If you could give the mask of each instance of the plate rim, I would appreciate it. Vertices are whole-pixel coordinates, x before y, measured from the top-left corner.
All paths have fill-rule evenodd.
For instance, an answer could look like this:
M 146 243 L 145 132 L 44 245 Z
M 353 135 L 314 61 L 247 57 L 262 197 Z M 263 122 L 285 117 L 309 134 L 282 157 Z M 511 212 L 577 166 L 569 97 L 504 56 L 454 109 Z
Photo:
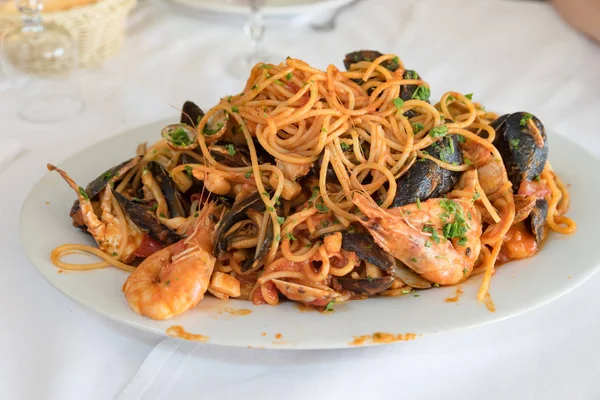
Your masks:
M 535 301 L 530 301 L 527 305 L 509 313 L 499 314 L 495 317 L 466 323 L 462 326 L 450 327 L 420 334 L 419 338 L 434 336 L 470 329 L 498 322 L 521 315 L 538 308 L 542 307 L 576 289 L 600 271 L 600 261 L 572 279 L 569 285 L 564 285 L 553 291 L 546 292 Z M 29 248 L 25 244 L 24 214 L 29 203 L 33 201 L 34 190 L 45 179 L 49 176 L 51 172 L 46 172 L 30 189 L 21 207 L 19 215 L 19 237 L 22 247 L 29 262 L 37 271 L 53 287 L 73 301 L 101 315 L 119 323 L 132 326 L 138 329 L 155 334 L 162 337 L 169 337 L 164 330 L 130 320 L 124 320 L 113 314 L 104 311 L 101 306 L 77 297 L 62 289 L 59 285 L 49 278 L 35 262 Z M 358 346 L 352 346 L 345 342 L 338 341 L 334 343 L 328 342 L 318 345 L 311 343 L 304 345 L 300 343 L 291 343 L 287 345 L 275 344 L 263 344 L 259 347 L 250 346 L 246 344 L 237 343 L 221 342 L 218 337 L 211 336 L 210 340 L 205 344 L 230 347 L 251 347 L 265 349 L 291 350 L 330 349 L 372 346 L 387 344 L 399 344 L 404 342 L 380 343 L 368 341 Z M 110 142 L 119 136 L 126 135 L 139 130 L 145 130 L 149 127 L 171 123 L 174 118 L 168 118 L 137 126 L 94 142 L 81 149 L 75 151 L 65 157 L 56 165 L 60 166 L 84 151 L 106 142 Z M 595 161 L 600 164 L 600 158 L 588 149 L 571 140 L 567 137 L 550 131 L 550 137 L 559 136 Z M 477 278 L 468 280 L 467 283 L 475 281 Z M 349 341 L 353 336 L 350 332 L 348 336 Z M 233 300 L 238 303 L 242 300 Z

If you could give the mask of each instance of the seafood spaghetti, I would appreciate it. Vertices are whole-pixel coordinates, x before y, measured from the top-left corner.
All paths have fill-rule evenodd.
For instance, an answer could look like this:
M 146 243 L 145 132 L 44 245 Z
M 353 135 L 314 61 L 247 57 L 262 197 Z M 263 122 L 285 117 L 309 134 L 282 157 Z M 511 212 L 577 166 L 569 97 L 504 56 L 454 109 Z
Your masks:
M 260 63 L 253 68 L 242 93 L 226 97 L 205 113 L 191 101 L 184 104 L 180 123 L 164 127 L 158 143 L 138 146 L 137 156 L 106 171 L 85 188 L 78 186 L 65 172 L 51 165 L 78 194 L 70 213 L 74 224 L 92 236 L 98 247 L 68 244 L 56 248 L 50 256 L 57 267 L 73 270 L 87 270 L 114 266 L 131 273 L 122 289 L 133 311 L 155 319 L 167 319 L 193 308 L 207 292 L 220 299 L 238 298 L 275 306 L 283 298 L 330 310 L 335 303 L 372 296 L 402 296 L 418 290 L 457 284 L 475 275 L 484 274 L 477 298 L 483 301 L 496 268 L 502 263 L 534 256 L 550 231 L 566 234 L 574 232 L 577 225 L 565 215 L 569 207 L 569 193 L 548 162 L 548 145 L 544 125 L 531 113 L 517 112 L 500 116 L 488 111 L 468 94 L 447 91 L 435 105 L 430 102 L 430 88 L 417 72 L 405 68 L 398 56 L 372 51 L 359 51 L 346 55 L 343 72 L 331 64 L 323 71 L 291 57 L 278 65 Z M 79 251 L 94 253 L 103 261 L 83 265 L 64 262 L 65 254 Z

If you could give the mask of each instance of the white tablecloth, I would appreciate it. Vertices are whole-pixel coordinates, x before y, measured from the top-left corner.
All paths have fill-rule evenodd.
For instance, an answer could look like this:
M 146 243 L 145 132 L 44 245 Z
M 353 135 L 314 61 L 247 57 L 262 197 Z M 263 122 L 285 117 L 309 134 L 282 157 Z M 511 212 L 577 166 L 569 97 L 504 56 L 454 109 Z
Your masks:
M 374 398 L 600 399 L 600 351 L 599 276 L 551 304 L 518 317 L 481 328 L 384 347 L 331 351 L 290 352 L 223 348 L 167 340 L 115 323 L 80 306 L 51 287 L 27 260 L 17 238 L 19 210 L 28 191 L 45 172 L 46 162 L 57 162 L 92 143 L 147 122 L 176 115 L 175 107 L 190 98 L 206 108 L 215 103 L 220 96 L 238 91 L 243 83 L 224 74 L 224 64 L 246 52 L 247 44 L 239 27 L 219 25 L 176 14 L 163 2 L 143 0 L 129 22 L 128 39 L 120 54 L 97 70 L 82 72 L 88 110 L 79 116 L 61 124 L 35 125 L 17 120 L 14 97 L 0 96 L 0 136 L 21 140 L 24 150 L 0 175 L 0 399 L 134 399 L 174 398 L 213 399 L 367 399 Z M 355 49 L 374 48 L 399 54 L 408 67 L 418 70 L 433 87 L 434 98 L 450 88 L 474 95 L 490 109 L 501 111 L 527 110 L 536 114 L 547 127 L 599 153 L 598 114 L 600 107 L 600 47 L 570 29 L 545 2 L 474 0 L 400 1 L 367 0 L 343 14 L 334 33 L 318 33 L 293 29 L 267 32 L 268 47 L 284 56 L 293 55 L 325 68 L 330 61 L 340 65 L 344 53 Z

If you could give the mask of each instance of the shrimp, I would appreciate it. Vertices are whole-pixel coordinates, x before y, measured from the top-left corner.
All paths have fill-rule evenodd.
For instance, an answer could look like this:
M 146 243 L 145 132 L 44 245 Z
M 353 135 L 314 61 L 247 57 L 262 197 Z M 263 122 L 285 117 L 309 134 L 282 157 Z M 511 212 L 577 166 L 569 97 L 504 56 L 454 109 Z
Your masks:
M 203 297 L 209 286 L 216 260 L 212 253 L 214 224 L 211 218 L 215 208 L 215 204 L 211 203 L 204 207 L 189 230 L 186 238 L 153 254 L 143 261 L 129 277 L 123 287 L 124 294 L 130 306 L 136 313 L 158 320 L 164 320 L 183 313 L 196 306 Z
M 127 263 L 134 259 L 136 250 L 140 247 L 143 238 L 143 234 L 136 225 L 131 222 L 123 213 L 113 195 L 111 186 L 118 176 L 122 176 L 139 162 L 139 158 L 134 158 L 120 169 L 118 173 L 110 179 L 101 195 L 100 209 L 101 213 L 100 218 L 96 215 L 91 200 L 85 190 L 76 184 L 72 178 L 64 171 L 50 164 L 47 165 L 48 170 L 58 172 L 71 188 L 76 192 L 80 205 L 80 211 L 83 222 L 101 250 L 123 262 Z
M 359 221 L 373 236 L 377 244 L 396 258 L 400 260 L 417 273 L 428 280 L 441 285 L 453 285 L 465 279 L 471 272 L 481 249 L 480 237 L 482 229 L 479 211 L 468 201 L 460 199 L 430 199 L 425 202 L 389 209 L 382 209 L 364 196 L 356 194 L 352 200 L 364 215 Z M 443 233 L 452 238 L 447 240 Z

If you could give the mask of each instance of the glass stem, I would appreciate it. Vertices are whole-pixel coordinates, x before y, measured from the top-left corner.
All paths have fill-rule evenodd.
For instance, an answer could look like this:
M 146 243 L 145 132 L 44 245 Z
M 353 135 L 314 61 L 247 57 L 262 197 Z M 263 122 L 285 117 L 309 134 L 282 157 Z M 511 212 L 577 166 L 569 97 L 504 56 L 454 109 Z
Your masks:
M 41 17 L 41 12 L 43 8 L 43 5 L 40 0 L 15 0 L 17 9 L 20 11 L 23 25 L 23 31 L 41 31 L 43 28 Z
M 250 40 L 251 41 L 252 53 L 255 54 L 259 52 L 264 34 L 264 24 L 261 7 L 265 0 L 250 0 L 250 13 L 248 17 L 244 28 L 245 28 L 246 33 Z

